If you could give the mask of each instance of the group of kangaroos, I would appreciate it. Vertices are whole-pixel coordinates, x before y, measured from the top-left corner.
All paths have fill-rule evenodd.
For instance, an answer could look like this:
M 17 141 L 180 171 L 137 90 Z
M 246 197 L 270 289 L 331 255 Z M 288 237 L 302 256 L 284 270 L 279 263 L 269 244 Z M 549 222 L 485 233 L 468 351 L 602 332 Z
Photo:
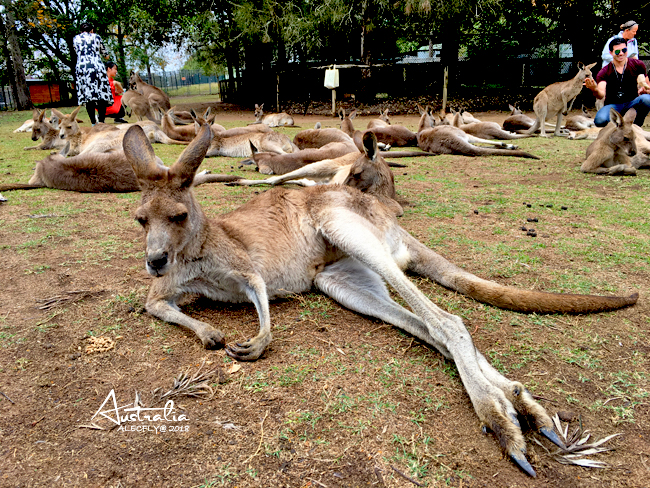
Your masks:
M 526 456 L 526 447 L 518 416 L 560 447 L 564 446 L 550 417 L 521 383 L 509 379 L 496 370 L 474 344 L 461 318 L 436 307 L 404 273 L 408 272 L 424 276 L 445 287 L 492 306 L 527 313 L 595 313 L 635 305 L 639 295 L 605 296 L 546 293 L 500 285 L 461 269 L 411 236 L 397 221 L 404 211 L 397 199 L 394 178 L 386 157 L 456 154 L 471 156 L 507 156 L 538 159 L 507 141 L 529 137 L 539 129 L 544 136 L 546 115 L 558 115 L 555 133 L 562 136 L 560 120 L 592 66 L 582 66 L 574 80 L 548 86 L 535 100 L 536 120 L 514 112 L 504 125 L 477 120 L 465 111 L 445 117 L 421 106 L 417 132 L 389 123 L 386 110 L 363 131 L 353 128 L 356 112 L 340 111 L 341 128 L 317 128 L 298 131 L 292 141 L 269 126 L 295 126 L 293 118 L 283 113 L 269 118 L 257 106 L 256 124 L 227 130 L 215 123 L 215 112 L 180 114 L 157 105 L 161 123 L 145 120 L 126 126 L 81 128 L 77 119 L 79 108 L 66 115 L 54 109 L 48 121 L 40 111 L 33 112 L 32 139 L 44 141 L 34 149 L 61 149 L 38 162 L 28 185 L 2 185 L 0 189 L 48 187 L 87 192 L 142 191 L 141 204 L 135 214 L 145 233 L 145 268 L 154 278 L 144 308 L 155 317 L 191 330 L 207 349 L 225 347 L 226 354 L 239 361 L 254 361 L 264 354 L 272 340 L 269 301 L 316 288 L 349 309 L 399 327 L 454 361 L 482 427 L 492 432 L 508 456 L 531 477 L 537 475 Z M 582 170 L 605 174 L 633 174 L 631 159 L 637 155 L 637 138 L 648 138 L 626 118 L 612 112 L 612 122 L 589 147 Z M 183 312 L 179 304 L 198 293 L 216 301 L 253 303 L 259 319 L 259 332 L 250 340 L 226 345 L 224 332 Z M 274 185 L 232 212 L 208 219 L 195 197 L 193 187 L 206 182 L 224 182 L 231 185 Z M 200 164 L 209 156 L 240 157 L 270 178 L 260 180 L 199 172 Z M 155 154 L 152 142 L 187 145 L 174 164 L 167 168 Z M 412 309 L 408 310 L 392 299 L 385 283 L 389 284 Z M 307 188 L 289 189 L 281 185 L 291 182 Z M 189 116 L 193 123 L 180 125 Z

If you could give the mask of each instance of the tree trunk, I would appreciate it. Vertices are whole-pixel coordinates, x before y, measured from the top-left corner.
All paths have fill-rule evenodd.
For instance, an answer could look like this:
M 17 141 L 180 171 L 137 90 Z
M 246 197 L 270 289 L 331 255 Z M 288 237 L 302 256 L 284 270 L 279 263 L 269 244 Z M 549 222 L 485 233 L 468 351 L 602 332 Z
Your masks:
M 8 63 L 13 68 L 12 87 L 15 91 L 14 95 L 16 103 L 16 110 L 29 110 L 34 108 L 31 99 L 29 90 L 27 86 L 22 55 L 15 26 L 15 17 L 11 9 L 10 1 L 6 0 L 2 1 L 5 10 L 6 20 L 5 29 L 9 55 L 11 60 L 7 59 Z
M 441 65 L 448 68 L 449 91 L 453 91 L 456 86 L 459 45 L 460 23 L 460 18 L 457 16 L 453 16 L 444 23 L 442 39 L 443 40 L 441 52 Z

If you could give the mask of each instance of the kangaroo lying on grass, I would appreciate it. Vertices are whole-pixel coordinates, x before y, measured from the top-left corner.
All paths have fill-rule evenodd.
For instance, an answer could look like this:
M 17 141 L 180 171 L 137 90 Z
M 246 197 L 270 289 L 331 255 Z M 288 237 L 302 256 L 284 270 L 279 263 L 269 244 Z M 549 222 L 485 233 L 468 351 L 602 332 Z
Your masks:
M 59 154 L 50 155 L 41 161 L 37 161 L 34 173 L 27 184 L 6 184 L 0 185 L 0 191 L 37 189 L 42 188 L 49 188 L 81 192 L 101 193 L 112 192 L 132 192 L 140 190 L 140 186 L 131 166 L 122 149 L 108 153 L 90 153 L 67 158 Z M 206 172 L 196 174 L 192 184 L 196 186 L 206 183 L 221 182 L 231 182 L 237 180 L 241 177 L 230 175 L 210 174 Z M 164 168 L 163 162 L 157 157 L 155 162 Z
M 364 134 L 364 154 L 355 150 L 336 158 L 322 160 L 304 165 L 296 170 L 262 180 L 237 180 L 229 185 L 253 186 L 270 184 L 275 185 L 289 183 L 305 186 L 313 186 L 317 184 L 342 184 L 354 187 L 362 191 L 373 195 L 378 198 L 399 216 L 403 214 L 402 206 L 397 203 L 393 175 L 389 167 L 378 150 L 376 138 L 372 132 Z
M 31 131 L 32 133 L 31 139 L 36 142 L 40 137 L 44 140 L 36 146 L 24 147 L 24 150 L 42 150 L 59 149 L 65 147 L 66 143 L 59 135 L 59 118 L 53 113 L 49 120 L 45 116 L 45 110 L 40 111 L 35 109 L 33 113 L 33 122 Z
M 492 122 L 482 122 L 464 123 L 460 113 L 455 113 L 451 126 L 460 128 L 464 132 L 473 136 L 484 139 L 511 140 L 531 137 L 527 134 L 517 134 L 503 130 L 499 124 Z
M 365 133 L 372 131 L 375 135 L 379 144 L 385 148 L 396 147 L 417 146 L 417 135 L 404 126 L 396 125 L 388 125 L 380 127 L 376 127 L 362 132 L 354 129 L 352 121 L 356 116 L 356 109 L 353 109 L 348 116 L 344 109 L 339 109 L 339 115 L 341 122 L 341 130 L 354 139 L 360 151 L 362 148 L 362 139 Z
M 502 142 L 488 140 L 479 138 L 466 133 L 459 128 L 448 125 L 434 126 L 434 119 L 430 107 L 424 108 L 418 105 L 421 116 L 418 132 L 418 146 L 424 151 L 436 154 L 457 154 L 469 156 L 496 155 L 522 157 L 535 159 L 539 158 L 526 152 L 518 150 L 516 146 Z M 489 148 L 473 145 L 479 143 L 489 144 L 500 148 Z
M 255 104 L 255 109 L 254 113 L 256 120 L 255 124 L 262 124 L 266 125 L 270 127 L 280 127 L 295 126 L 293 117 L 284 112 L 278 113 L 268 114 L 264 115 L 263 110 L 263 104 L 261 105 Z
M 382 112 L 381 110 L 378 118 L 370 120 L 367 125 L 367 129 L 371 129 L 379 127 L 386 127 L 391 125 L 389 120 L 388 113 L 389 109 L 386 109 Z
M 587 159 L 583 162 L 580 168 L 582 172 L 609 175 L 636 175 L 637 170 L 631 163 L 631 157 L 635 156 L 637 152 L 635 132 L 633 128 L 633 122 L 636 115 L 636 109 L 629 109 L 623 118 L 616 110 L 610 109 L 610 123 L 600 131 L 598 137 L 586 150 Z
M 594 120 L 586 109 L 583 104 L 582 109 L 582 114 L 567 117 L 564 128 L 569 131 L 578 131 L 587 129 L 595 127 Z
M 557 119 L 554 136 L 568 135 L 565 133 L 561 133 L 562 115 L 566 115 L 569 110 L 569 106 L 581 91 L 585 80 L 592 77 L 591 69 L 596 63 L 591 64 L 586 66 L 582 63 L 578 63 L 579 71 L 571 80 L 553 83 L 545 88 L 535 97 L 533 106 L 536 116 L 535 124 L 525 133 L 532 134 L 539 129 L 542 137 L 546 137 L 545 125 L 544 123 L 548 117 L 556 115 Z
M 124 140 L 124 150 L 142 186 L 142 202 L 135 216 L 146 233 L 145 267 L 154 278 L 145 306 L 147 311 L 160 319 L 191 329 L 208 349 L 224 346 L 224 334 L 205 322 L 187 316 L 176 304 L 187 296 L 199 294 L 218 301 L 254 303 L 261 327 L 254 338 L 225 347 L 228 355 L 237 360 L 257 360 L 272 340 L 269 299 L 310 291 L 314 286 L 351 310 L 377 318 L 407 331 L 454 361 L 475 410 L 483 426 L 492 430 L 508 455 L 532 477 L 536 474 L 525 456 L 526 446 L 516 415 L 528 416 L 529 424 L 557 444 L 563 444 L 553 430 L 552 420 L 521 383 L 506 379 L 476 348 L 461 318 L 438 309 L 404 274 L 404 270 L 425 276 L 449 288 L 496 306 L 527 312 L 578 313 L 611 310 L 634 304 L 639 296 L 611 297 L 559 294 L 517 289 L 484 280 L 460 269 L 419 242 L 399 226 L 393 212 L 373 196 L 343 185 L 323 185 L 297 190 L 277 187 L 261 194 L 234 211 L 208 220 L 193 194 L 191 184 L 210 144 L 209 128 L 206 124 L 171 168 L 161 168 L 143 131 L 137 127 L 130 128 Z M 387 281 L 414 311 L 410 312 L 392 300 L 383 280 Z

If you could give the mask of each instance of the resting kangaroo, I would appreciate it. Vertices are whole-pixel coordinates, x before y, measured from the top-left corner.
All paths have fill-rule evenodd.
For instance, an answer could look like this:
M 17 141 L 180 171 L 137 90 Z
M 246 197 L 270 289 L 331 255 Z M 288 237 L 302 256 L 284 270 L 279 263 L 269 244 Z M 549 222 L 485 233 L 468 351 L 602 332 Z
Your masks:
M 398 147 L 417 146 L 417 135 L 404 126 L 396 125 L 388 125 L 381 127 L 372 128 L 362 132 L 355 129 L 352 121 L 356 116 L 356 109 L 352 110 L 347 116 L 344 109 L 339 109 L 339 115 L 341 122 L 341 130 L 354 139 L 355 143 L 360 150 L 362 150 L 362 139 L 364 134 L 370 131 L 374 133 L 380 145 L 388 149 L 392 146 Z
M 600 131 L 598 137 L 586 150 L 586 160 L 581 164 L 581 172 L 609 175 L 636 175 L 637 170 L 631 163 L 631 157 L 635 156 L 637 152 L 635 132 L 633 128 L 633 122 L 636 115 L 636 109 L 629 109 L 623 118 L 616 110 L 610 109 L 610 123 Z
M 294 120 L 291 116 L 284 112 L 264 115 L 263 110 L 263 104 L 261 105 L 255 104 L 255 109 L 254 113 L 256 120 L 255 124 L 263 124 L 272 127 L 290 126 L 294 126 Z
M 569 106 L 581 91 L 585 80 L 592 77 L 591 69 L 596 63 L 591 64 L 586 66 L 582 63 L 578 63 L 579 71 L 571 80 L 553 83 L 545 88 L 535 97 L 533 106 L 536 116 L 535 124 L 525 133 L 532 134 L 539 129 L 542 137 L 546 137 L 545 125 L 544 123 L 548 117 L 556 115 L 557 119 L 554 136 L 566 135 L 560 132 L 562 123 L 562 115 L 568 114 Z
M 483 139 L 473 136 L 464 132 L 459 128 L 448 125 L 433 126 L 434 122 L 433 115 L 429 107 L 424 108 L 418 105 L 421 115 L 418 132 L 418 146 L 424 151 L 436 154 L 457 154 L 469 156 L 496 155 L 522 157 L 535 159 L 539 158 L 526 152 L 518 150 L 516 146 L 502 142 Z M 500 148 L 489 148 L 473 145 L 479 143 L 489 144 Z
M 306 186 L 313 186 L 317 184 L 341 184 L 351 186 L 375 196 L 395 212 L 398 217 L 404 213 L 401 205 L 397 203 L 393 175 L 388 165 L 378 150 L 376 138 L 371 132 L 364 135 L 364 154 L 354 151 L 335 158 L 322 160 L 305 165 L 291 172 L 261 180 L 238 180 L 231 185 L 238 185 L 251 186 L 269 184 L 274 185 L 286 183 L 291 183 Z
M 393 213 L 377 199 L 345 185 L 321 185 L 293 191 L 279 187 L 266 191 L 234 211 L 208 220 L 191 190 L 192 180 L 211 142 L 206 125 L 170 169 L 158 165 L 152 148 L 141 129 L 130 128 L 124 140 L 124 150 L 142 186 L 142 202 L 135 215 L 146 233 L 145 267 L 154 278 L 145 305 L 147 311 L 162 320 L 184 326 L 195 333 L 207 349 L 224 345 L 224 334 L 207 323 L 187 316 L 176 304 L 185 297 L 200 294 L 214 300 L 253 303 L 259 316 L 260 330 L 254 338 L 225 347 L 228 355 L 237 360 L 257 360 L 272 340 L 269 299 L 305 292 L 315 287 L 348 308 L 399 327 L 437 349 L 457 365 L 458 372 L 482 425 L 493 431 L 508 455 L 531 476 L 536 474 L 525 456 L 526 447 L 516 414 L 528 417 L 531 425 L 554 442 L 563 445 L 553 430 L 552 420 L 521 383 L 509 380 L 499 373 L 476 348 L 461 318 L 438 309 L 404 274 L 404 269 L 427 277 L 447 287 L 493 305 L 528 312 L 565 312 L 580 313 L 615 309 L 635 303 L 639 296 L 618 297 L 554 294 L 503 286 L 477 277 L 461 269 L 429 249 L 400 227 Z M 389 283 L 412 309 L 411 313 L 391 299 L 383 280 Z
M 35 146 L 25 147 L 24 150 L 46 150 L 63 148 L 67 142 L 60 138 L 58 125 L 59 121 L 58 117 L 53 114 L 49 120 L 44 117 L 46 110 L 40 111 L 36 109 L 34 111 L 32 129 L 32 133 L 31 140 L 36 141 L 40 138 L 44 139 L 41 143 Z
M 0 191 L 17 190 L 25 190 L 41 188 L 49 188 L 72 191 L 97 193 L 114 192 L 130 192 L 139 191 L 140 187 L 132 168 L 125 156 L 123 149 L 108 153 L 92 153 L 79 155 L 67 158 L 59 154 L 50 155 L 44 159 L 37 162 L 34 173 L 27 184 L 8 184 L 0 185 Z M 212 174 L 204 172 L 196 175 L 193 182 L 194 187 L 204 183 L 219 182 L 230 182 L 238 180 L 239 176 Z M 164 166 L 161 160 L 156 158 L 157 164 Z
M 451 126 L 460 128 L 464 132 L 473 136 L 484 139 L 511 140 L 531 137 L 530 135 L 524 134 L 517 134 L 506 131 L 498 124 L 494 122 L 478 122 L 464 123 L 460 113 L 456 113 L 454 117 Z

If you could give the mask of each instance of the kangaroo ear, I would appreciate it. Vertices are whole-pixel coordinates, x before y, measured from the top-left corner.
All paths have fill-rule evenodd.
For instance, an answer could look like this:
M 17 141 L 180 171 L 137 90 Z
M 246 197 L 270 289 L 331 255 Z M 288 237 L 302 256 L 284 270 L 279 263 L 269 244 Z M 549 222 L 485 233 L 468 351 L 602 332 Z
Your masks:
M 588 65 L 587 64 L 586 69 L 592 70 L 590 69 L 592 68 L 598 63 L 593 63 Z
M 610 109 L 610 121 L 612 121 L 615 125 L 619 127 L 623 125 L 623 118 L 614 108 Z
M 454 115 L 452 123 L 452 126 L 456 127 L 460 127 L 462 125 L 461 122 L 461 116 L 460 112 L 455 112 Z
M 338 112 L 339 117 L 342 121 L 345 117 L 345 110 L 341 108 L 340 108 Z
M 634 108 L 630 108 L 625 114 L 623 118 L 626 123 L 634 123 L 637 113 L 635 109 Z
M 64 117 L 64 114 L 57 110 L 58 109 L 52 108 L 51 110 L 52 114 L 61 119 Z
M 353 109 L 349 116 L 349 120 L 350 118 L 351 120 L 355 118 L 356 116 L 356 109 L 357 108 Z
M 209 122 L 203 122 L 201 126 L 200 130 L 192 141 L 183 151 L 176 162 L 172 166 L 169 171 L 171 181 L 173 185 L 182 188 L 190 187 L 192 185 L 196 171 L 205 157 L 212 138 L 212 134 Z
M 369 132 L 364 133 L 362 141 L 365 154 L 371 161 L 375 161 L 379 153 L 378 149 L 377 138 L 373 132 L 369 131 Z
M 259 152 L 255 145 L 254 145 L 250 139 L 249 138 L 249 143 L 252 155 L 254 155 L 258 153 Z
M 45 110 L 41 111 L 39 115 L 37 120 L 40 122 L 42 122 L 45 115 Z
M 71 114 L 71 119 L 75 120 L 81 108 L 81 106 L 78 106 Z
M 162 179 L 166 174 L 166 170 L 158 165 L 153 149 L 149 140 L 140 126 L 134 125 L 129 128 L 123 138 L 123 150 L 137 177 L 143 187 L 148 183 Z
M 581 62 L 580 61 L 577 63 L 577 67 L 581 70 L 584 70 L 585 69 L 585 65 Z

